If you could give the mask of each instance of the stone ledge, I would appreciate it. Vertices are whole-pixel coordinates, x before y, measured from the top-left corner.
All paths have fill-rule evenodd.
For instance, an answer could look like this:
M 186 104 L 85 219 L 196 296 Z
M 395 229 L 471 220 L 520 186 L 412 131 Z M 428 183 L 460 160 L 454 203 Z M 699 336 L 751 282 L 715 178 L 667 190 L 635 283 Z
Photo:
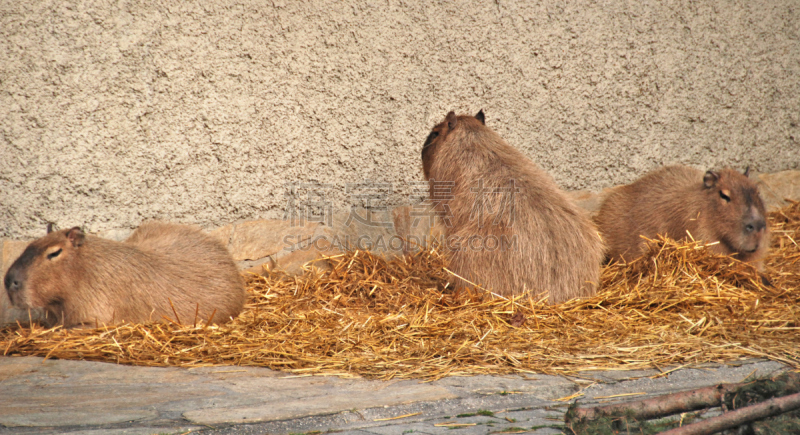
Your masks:
M 327 222 L 306 222 L 302 224 L 281 220 L 256 220 L 230 224 L 208 232 L 220 240 L 230 251 L 241 270 L 259 274 L 267 270 L 282 270 L 290 274 L 300 274 L 304 267 L 327 268 L 329 263 L 323 258 L 340 254 L 346 250 L 367 250 L 389 257 L 395 257 L 419 249 L 415 243 L 422 245 L 432 237 L 440 236 L 437 220 L 429 204 L 422 203 L 414 206 L 403 206 L 381 211 L 358 209 L 333 214 Z M 800 171 L 783 171 L 776 173 L 758 175 L 757 180 L 768 210 L 773 211 L 789 204 L 787 199 L 800 200 Z M 602 192 L 582 191 L 568 192 L 568 196 L 592 216 L 598 209 L 602 198 L 611 188 Z M 4 276 L 7 269 L 26 247 L 28 241 L 0 240 L 2 248 L 2 272 Z M 17 321 L 28 322 L 28 312 L 11 308 L 6 294 L 3 290 L 0 295 L 0 325 Z M 120 229 L 100 232 L 99 236 L 119 241 L 126 239 L 133 230 Z M 32 318 L 37 318 L 40 313 L 32 313 Z M 404 239 L 412 243 L 403 243 Z
M 413 246 L 405 246 L 395 229 L 395 221 L 400 223 L 400 234 L 423 241 L 435 224 L 435 217 L 428 206 L 421 212 L 409 206 L 383 211 L 374 211 L 358 209 L 342 213 L 334 213 L 327 222 L 307 222 L 300 224 L 282 220 L 255 220 L 226 225 L 208 232 L 229 249 L 240 270 L 260 274 L 267 270 L 282 270 L 290 274 L 299 274 L 306 267 L 328 268 L 329 264 L 324 258 L 338 255 L 347 250 L 369 250 L 392 258 L 414 250 Z M 12 308 L 5 291 L 0 293 L 0 325 L 17 322 L 29 322 L 29 312 Z M 2 276 L 24 250 L 29 241 L 0 240 L 2 248 Z M 132 230 L 109 230 L 96 234 L 101 237 L 119 241 L 126 240 Z M 38 319 L 42 314 L 33 312 L 32 319 Z
M 789 205 L 789 200 L 796 201 L 800 201 L 800 171 L 793 170 L 770 173 L 759 174 L 758 179 L 759 189 L 768 211 L 773 211 Z

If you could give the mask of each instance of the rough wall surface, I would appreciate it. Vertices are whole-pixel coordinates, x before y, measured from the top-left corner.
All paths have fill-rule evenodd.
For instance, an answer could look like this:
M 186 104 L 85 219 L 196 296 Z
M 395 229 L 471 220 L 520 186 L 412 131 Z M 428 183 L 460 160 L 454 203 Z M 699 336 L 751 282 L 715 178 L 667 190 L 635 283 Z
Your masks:
M 657 166 L 676 162 L 708 167 L 753 165 L 760 172 L 800 168 L 800 4 L 795 0 L 745 1 L 511 1 L 476 2 L 291 0 L 166 2 L 114 1 L 0 1 L 0 237 L 42 236 L 46 220 L 63 227 L 82 225 L 90 231 L 137 226 L 143 219 L 160 218 L 212 227 L 243 219 L 280 218 L 287 209 L 286 182 L 324 182 L 327 203 L 347 210 L 357 192 L 346 185 L 370 180 L 392 184 L 388 203 L 410 203 L 413 183 L 421 182 L 420 148 L 431 127 L 451 109 L 468 114 L 484 108 L 487 124 L 536 161 L 566 189 L 597 189 L 626 182 Z

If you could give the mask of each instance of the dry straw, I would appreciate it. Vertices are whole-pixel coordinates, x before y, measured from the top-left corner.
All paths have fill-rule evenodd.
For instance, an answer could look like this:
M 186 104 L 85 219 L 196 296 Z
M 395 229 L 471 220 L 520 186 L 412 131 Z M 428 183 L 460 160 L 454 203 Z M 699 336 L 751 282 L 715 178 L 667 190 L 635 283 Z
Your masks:
M 661 369 L 708 362 L 728 362 L 755 357 L 776 360 L 800 369 L 800 203 L 771 214 L 772 244 L 765 281 L 752 267 L 725 256 L 712 255 L 702 244 L 660 240 L 652 242 L 648 254 L 627 265 L 614 264 L 603 269 L 601 291 L 596 297 L 549 306 L 525 296 L 507 300 L 480 290 L 453 290 L 445 287 L 447 274 L 442 257 L 432 250 L 390 262 L 359 250 L 331 259 L 328 272 L 309 268 L 303 276 L 291 277 L 279 273 L 248 277 L 249 302 L 244 312 L 234 321 L 222 326 L 180 325 L 173 320 L 158 324 L 132 324 L 88 330 L 71 330 L 11 327 L 0 331 L 0 347 L 6 355 L 37 355 L 52 358 L 95 360 L 147 366 L 175 366 L 192 367 L 214 365 L 262 366 L 297 374 L 322 374 L 386 379 L 403 378 L 435 379 L 450 375 L 521 373 L 573 374 L 583 370 Z

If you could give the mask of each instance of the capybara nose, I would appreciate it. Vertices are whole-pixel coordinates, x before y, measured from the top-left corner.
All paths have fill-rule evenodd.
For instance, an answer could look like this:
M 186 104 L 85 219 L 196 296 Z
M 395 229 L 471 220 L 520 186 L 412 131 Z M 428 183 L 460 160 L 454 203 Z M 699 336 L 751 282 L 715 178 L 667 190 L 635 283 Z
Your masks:
M 745 222 L 744 229 L 746 234 L 751 234 L 763 230 L 766 226 L 766 222 L 761 219 L 756 219 Z
M 760 231 L 766 228 L 766 220 L 763 215 L 755 206 L 751 206 L 748 210 L 743 219 L 744 229 L 745 234 L 752 234 Z
M 5 277 L 4 284 L 8 292 L 18 292 L 21 288 L 21 283 L 10 270 Z

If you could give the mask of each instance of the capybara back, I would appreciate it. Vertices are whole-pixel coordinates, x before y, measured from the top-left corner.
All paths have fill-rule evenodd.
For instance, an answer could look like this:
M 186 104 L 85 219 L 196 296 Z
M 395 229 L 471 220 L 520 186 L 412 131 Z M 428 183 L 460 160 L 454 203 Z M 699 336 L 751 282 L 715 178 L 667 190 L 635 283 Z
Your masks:
M 477 285 L 503 295 L 513 295 L 528 291 L 538 295 L 547 295 L 551 304 L 577 297 L 594 295 L 599 283 L 599 270 L 603 255 L 603 246 L 595 228 L 586 215 L 572 203 L 556 185 L 552 178 L 516 149 L 512 147 L 485 125 L 482 111 L 476 116 L 457 116 L 451 111 L 444 121 L 436 126 L 427 138 L 422 150 L 423 172 L 430 185 L 430 196 L 445 227 L 445 249 L 449 258 L 449 268 L 459 277 L 453 277 L 453 285 Z

